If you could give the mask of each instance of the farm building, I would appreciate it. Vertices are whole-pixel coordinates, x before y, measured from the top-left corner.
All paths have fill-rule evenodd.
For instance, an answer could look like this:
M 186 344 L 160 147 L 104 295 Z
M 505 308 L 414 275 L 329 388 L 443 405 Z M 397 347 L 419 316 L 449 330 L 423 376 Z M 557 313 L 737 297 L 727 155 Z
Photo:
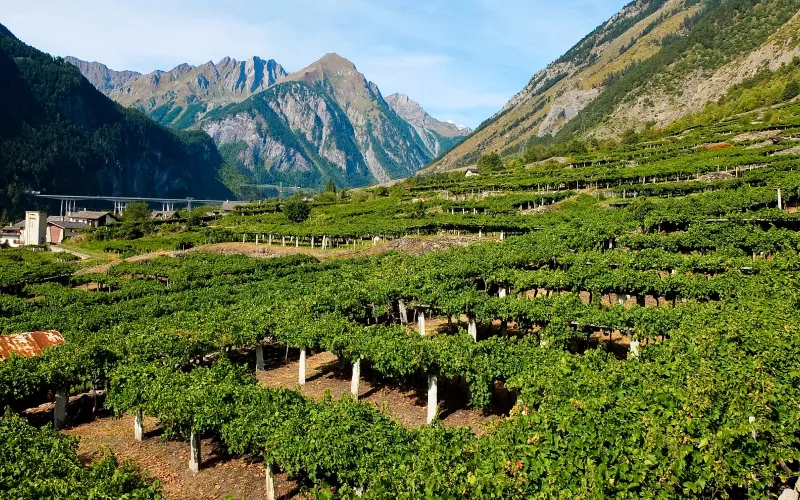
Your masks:
M 52 218 L 48 220 L 47 242 L 49 243 L 58 244 L 77 235 L 79 230 L 84 228 L 91 227 L 86 222 L 75 222 L 67 220 L 58 220 L 61 218 Z
M 252 203 L 248 201 L 227 201 L 221 205 L 220 213 L 224 215 L 232 212 L 235 208 L 239 206 L 244 206 Z
M 477 176 L 480 174 L 479 173 L 478 169 L 474 168 L 467 168 L 465 172 L 465 177 L 470 177 Z
M 172 210 L 163 211 L 155 210 L 151 212 L 151 218 L 155 220 L 177 220 L 180 218 L 176 210 Z
M 41 355 L 44 349 L 50 346 L 64 344 L 65 340 L 59 332 L 54 330 L 29 332 L 12 335 L 4 335 L 0 336 L 0 361 L 8 358 L 13 354 L 26 357 L 31 357 Z
M 106 225 L 118 221 L 118 220 L 114 215 L 109 212 L 101 211 L 93 211 L 81 210 L 83 211 L 74 212 L 64 217 L 64 220 L 71 222 L 82 222 L 91 227 L 97 227 Z
M 24 221 L 21 221 L 13 225 L 4 227 L 0 231 L 0 245 L 4 244 L 13 247 L 23 246 L 22 233 L 24 226 Z

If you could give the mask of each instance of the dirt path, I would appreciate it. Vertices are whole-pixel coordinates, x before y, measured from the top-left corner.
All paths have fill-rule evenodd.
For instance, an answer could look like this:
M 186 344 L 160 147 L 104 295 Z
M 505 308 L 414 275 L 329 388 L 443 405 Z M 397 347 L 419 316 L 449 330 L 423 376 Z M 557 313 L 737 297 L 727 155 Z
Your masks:
M 307 246 L 296 247 L 289 244 L 282 246 L 279 239 L 271 245 L 264 243 L 221 243 L 197 246 L 186 252 L 211 252 L 223 254 L 236 254 L 259 258 L 266 258 L 290 255 L 310 255 L 322 261 L 370 256 L 395 251 L 416 255 L 457 247 L 462 247 L 478 241 L 496 241 L 488 237 L 439 235 L 440 236 L 411 236 L 380 242 L 374 246 L 370 244 L 357 246 L 347 245 L 322 251 L 318 244 L 314 249 Z
M 306 366 L 306 385 L 298 386 L 299 361 L 296 355 L 287 363 L 282 365 L 282 359 L 265 360 L 268 370 L 257 373 L 258 380 L 265 386 L 275 388 L 279 387 L 297 389 L 303 394 L 318 400 L 322 399 L 328 390 L 336 398 L 350 392 L 351 374 L 350 369 L 339 371 L 337 357 L 327 351 L 308 356 Z M 427 394 L 422 390 L 412 387 L 402 387 L 384 382 L 375 374 L 370 373 L 362 367 L 362 375 L 359 385 L 359 399 L 372 404 L 382 411 L 407 427 L 412 428 L 420 427 L 426 425 L 427 409 Z M 464 397 L 454 394 L 459 391 L 449 391 L 440 385 L 440 418 L 446 425 L 469 427 L 477 435 L 483 434 L 482 425 L 500 417 L 496 414 L 486 413 L 482 409 L 468 408 Z
M 156 252 L 153 252 L 117 260 L 103 264 L 81 269 L 74 273 L 77 275 L 92 273 L 107 273 L 111 266 L 120 262 L 139 262 L 148 260 L 162 256 L 175 256 L 180 251 L 160 251 Z
M 130 460 L 152 476 L 159 479 L 167 499 L 185 500 L 218 499 L 229 497 L 244 500 L 266 500 L 263 465 L 259 461 L 253 462 L 246 458 L 230 458 L 217 449 L 211 440 L 203 440 L 201 447 L 203 466 L 197 474 L 188 470 L 189 443 L 163 440 L 154 418 L 144 418 L 145 440 L 139 443 L 133 439 L 133 416 L 125 416 L 121 418 L 107 417 L 62 432 L 80 438 L 78 453 L 81 461 L 88 462 L 102 454 L 112 452 L 121 460 Z M 286 475 L 278 474 L 275 482 L 276 496 L 279 500 L 302 499 L 298 484 L 287 479 Z

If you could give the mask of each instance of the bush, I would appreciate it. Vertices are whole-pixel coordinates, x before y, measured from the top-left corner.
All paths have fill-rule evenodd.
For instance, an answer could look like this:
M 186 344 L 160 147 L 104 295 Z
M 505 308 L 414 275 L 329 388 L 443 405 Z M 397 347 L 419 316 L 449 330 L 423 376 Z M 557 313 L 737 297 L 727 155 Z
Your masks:
M 786 86 L 783 93 L 782 98 L 783 101 L 788 101 L 800 94 L 800 84 L 795 80 L 791 80 Z
M 494 152 L 480 157 L 477 163 L 479 170 L 486 172 L 502 169 L 503 167 L 503 163 L 498 153 Z
M 150 219 L 151 211 L 148 204 L 142 201 L 143 202 L 132 202 L 127 205 L 123 213 L 123 221 L 134 221 L 141 222 Z
M 286 202 L 283 209 L 286 218 L 292 222 L 296 223 L 300 223 L 308 219 L 311 209 L 310 205 L 305 201 L 301 195 L 295 195 Z

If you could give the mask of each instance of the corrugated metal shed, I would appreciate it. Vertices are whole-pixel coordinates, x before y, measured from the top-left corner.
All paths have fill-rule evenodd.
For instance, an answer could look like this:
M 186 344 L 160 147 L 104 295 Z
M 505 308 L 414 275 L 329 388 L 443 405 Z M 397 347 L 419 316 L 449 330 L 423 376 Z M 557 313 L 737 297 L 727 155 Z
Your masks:
M 30 332 L 13 335 L 0 335 L 0 360 L 8 358 L 12 353 L 21 356 L 28 357 L 32 357 L 43 353 L 43 349 L 50 346 L 64 344 L 65 340 L 59 332 L 54 330 Z

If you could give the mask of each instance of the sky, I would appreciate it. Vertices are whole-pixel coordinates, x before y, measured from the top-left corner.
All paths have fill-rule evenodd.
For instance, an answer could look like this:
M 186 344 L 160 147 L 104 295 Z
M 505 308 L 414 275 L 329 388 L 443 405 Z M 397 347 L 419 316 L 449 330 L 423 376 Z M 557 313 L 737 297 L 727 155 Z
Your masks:
M 289 72 L 300 70 L 331 51 L 351 60 L 367 79 L 376 83 L 384 96 L 397 92 L 407 94 L 437 119 L 475 127 L 492 115 L 526 85 L 530 78 L 624 6 L 625 0 L 296 0 L 137 0 L 133 1 L 95 0 L 0 0 L 0 22 L 26 43 L 51 54 L 101 62 L 116 70 L 135 70 L 143 73 L 170 69 L 181 63 L 196 65 L 228 56 L 240 60 L 255 56 L 278 61 Z

